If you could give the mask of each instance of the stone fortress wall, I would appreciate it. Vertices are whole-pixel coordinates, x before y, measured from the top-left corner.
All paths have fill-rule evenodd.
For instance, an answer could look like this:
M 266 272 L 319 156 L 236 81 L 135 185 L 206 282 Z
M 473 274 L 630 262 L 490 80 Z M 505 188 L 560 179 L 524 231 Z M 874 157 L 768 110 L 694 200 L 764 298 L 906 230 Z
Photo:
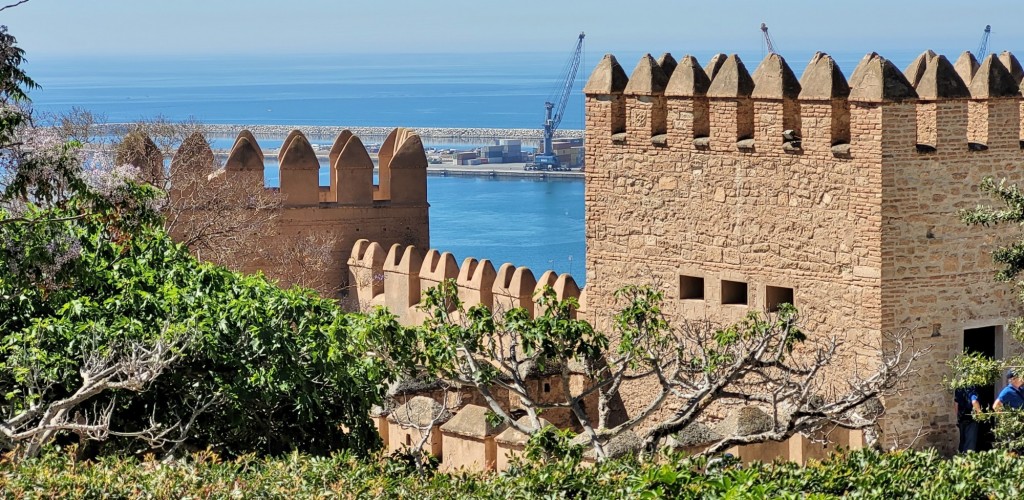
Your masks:
M 579 296 L 582 316 L 607 330 L 617 287 L 656 282 L 667 294 L 666 312 L 676 321 L 707 318 L 727 324 L 754 310 L 771 310 L 780 302 L 794 302 L 810 335 L 837 335 L 848 342 L 846 355 L 831 376 L 834 382 L 878 361 L 884 332 L 910 330 L 919 347 L 931 348 L 904 394 L 889 399 L 884 444 L 907 444 L 923 429 L 918 443 L 950 451 L 956 433 L 950 395 L 940 386 L 947 362 L 977 335 L 991 335 L 996 355 L 1010 355 L 1007 323 L 1022 310 L 1010 286 L 994 283 L 990 251 L 1014 236 L 1003 229 L 966 228 L 956 217 L 957 210 L 991 202 L 977 187 L 985 176 L 1024 182 L 1020 84 L 1024 71 L 1012 55 L 988 56 L 980 64 L 967 53 L 953 65 L 945 57 L 926 52 L 903 73 L 878 54 L 868 54 L 848 79 L 827 54 L 818 53 L 798 80 L 781 55 L 770 54 L 751 76 L 738 57 L 719 55 L 704 68 L 692 57 L 643 57 L 629 77 L 611 55 L 600 61 L 586 85 L 586 190 L 587 290 L 581 291 L 570 276 L 546 272 L 538 280 L 529 269 L 468 258 L 459 266 L 451 254 L 430 249 L 425 158 L 419 137 L 403 128 L 391 132 L 381 149 L 379 182 L 373 182 L 373 163 L 358 138 L 342 131 L 330 152 L 331 186 L 319 187 L 317 156 L 301 132 L 291 132 L 279 155 L 284 212 L 260 244 L 273 245 L 307 234 L 325 233 L 337 236 L 332 286 L 350 285 L 360 305 L 386 305 L 408 325 L 424 319 L 416 307 L 422 291 L 448 277 L 458 280 L 466 304 L 530 308 L 537 286 L 553 285 L 561 296 Z M 210 177 L 210 182 L 263 182 L 263 156 L 252 134 L 243 131 L 236 140 L 223 170 Z M 624 402 L 642 401 L 649 388 L 641 383 L 623 388 Z
M 916 347 L 930 349 L 902 394 L 888 398 L 882 445 L 930 445 L 952 452 L 956 432 L 950 394 L 940 386 L 949 361 L 968 344 L 989 343 L 995 355 L 1011 355 L 1007 325 L 1022 309 L 1009 285 L 994 283 L 990 251 L 1014 236 L 998 228 L 969 228 L 959 221 L 956 211 L 992 202 L 978 187 L 985 176 L 1024 182 L 1020 85 L 1024 71 L 1011 53 L 989 56 L 979 63 L 967 52 L 954 63 L 927 51 L 902 72 L 878 54 L 868 54 L 848 79 L 828 54 L 816 53 L 799 80 L 780 55 L 770 54 L 751 75 L 737 56 L 718 55 L 703 68 L 693 57 L 643 57 L 629 77 L 611 55 L 600 62 L 586 85 L 586 179 L 587 289 L 579 292 L 570 277 L 546 273 L 538 282 L 562 286 L 561 294 L 580 294 L 582 316 L 607 330 L 617 288 L 627 284 L 656 283 L 667 293 L 666 311 L 675 322 L 707 318 L 720 323 L 734 322 L 750 311 L 771 311 L 782 301 L 799 307 L 805 330 L 812 335 L 836 335 L 846 342 L 844 354 L 828 377 L 834 384 L 874 365 L 885 347 L 885 332 L 909 331 Z M 468 258 L 459 268 L 450 254 L 395 245 L 390 248 L 370 240 L 355 243 L 349 263 L 361 305 L 387 305 L 406 324 L 420 323 L 419 293 L 446 278 L 458 279 L 465 302 L 533 306 L 528 299 L 539 285 L 530 271 Z M 650 386 L 638 383 L 622 388 L 627 413 L 632 401 L 644 401 Z
M 338 135 L 329 153 L 330 181 L 329 186 L 319 186 L 320 165 L 316 153 L 302 132 L 294 130 L 286 137 L 279 154 L 281 211 L 259 238 L 259 247 L 280 247 L 286 250 L 309 235 L 326 237 L 331 244 L 328 268 L 334 270 L 326 278 L 320 291 L 328 296 L 348 294 L 348 262 L 350 250 L 358 239 L 367 238 L 386 244 L 397 243 L 429 247 L 429 223 L 426 181 L 427 161 L 420 138 L 409 129 L 399 128 L 391 131 L 380 148 L 378 180 L 374 181 L 374 163 L 359 137 L 346 130 Z M 201 169 L 200 182 L 185 189 L 204 189 L 216 183 L 244 184 L 257 190 L 264 186 L 264 155 L 251 131 L 243 130 L 237 137 L 223 167 L 215 171 L 216 162 L 203 135 L 195 134 L 184 141 L 171 161 L 171 172 L 181 169 Z M 145 137 L 142 143 L 126 160 L 142 169 L 145 175 L 157 181 L 163 174 L 163 156 L 150 139 Z M 272 278 L 291 275 L 302 270 L 281 268 L 288 263 L 269 263 L 243 255 L 230 265 L 248 271 L 261 270 Z M 189 196 L 172 185 L 169 196 Z M 206 217 L 202 210 L 196 210 L 191 217 Z
M 877 53 L 867 54 L 848 80 L 828 54 L 816 53 L 799 80 L 780 55 L 770 54 L 751 75 L 737 56 L 717 55 L 703 68 L 694 57 L 643 57 L 629 77 L 611 54 L 598 63 L 586 86 L 586 213 L 588 309 L 598 327 L 606 325 L 613 310 L 614 290 L 629 283 L 658 283 L 670 299 L 665 309 L 674 320 L 710 318 L 728 324 L 750 311 L 772 311 L 780 301 L 796 304 L 809 335 L 837 335 L 846 341 L 846 355 L 831 376 L 835 382 L 877 361 L 885 332 L 910 331 L 917 346 L 931 349 L 903 394 L 888 398 L 883 444 L 933 445 L 945 451 L 955 450 L 956 430 L 950 394 L 940 386 L 949 362 L 976 335 L 991 335 L 995 354 L 1009 354 L 1007 323 L 1023 311 L 1010 286 L 994 282 L 990 250 L 1013 239 L 1013 229 L 967 227 L 957 218 L 957 211 L 993 201 L 977 187 L 986 176 L 1024 182 L 1020 83 L 1024 72 L 1012 54 L 989 55 L 980 64 L 967 52 L 952 65 L 945 57 L 926 51 L 902 73 Z M 644 394 L 642 384 L 624 390 Z
M 518 307 L 526 309 L 532 317 L 535 312 L 534 297 L 547 286 L 551 286 L 560 300 L 570 297 L 581 299 L 581 290 L 569 274 L 556 275 L 552 270 L 545 271 L 538 279 L 529 268 L 504 263 L 496 270 L 490 260 L 468 257 L 459 265 L 452 254 L 434 249 L 422 250 L 412 245 L 393 244 L 387 251 L 379 242 L 361 239 L 354 244 L 348 263 L 351 283 L 360 307 L 384 306 L 397 316 L 401 325 L 421 325 L 427 316 L 419 307 L 423 292 L 448 279 L 456 280 L 460 299 L 467 309 L 475 305 L 485 305 L 493 311 L 505 311 Z M 576 314 L 586 314 L 582 303 Z

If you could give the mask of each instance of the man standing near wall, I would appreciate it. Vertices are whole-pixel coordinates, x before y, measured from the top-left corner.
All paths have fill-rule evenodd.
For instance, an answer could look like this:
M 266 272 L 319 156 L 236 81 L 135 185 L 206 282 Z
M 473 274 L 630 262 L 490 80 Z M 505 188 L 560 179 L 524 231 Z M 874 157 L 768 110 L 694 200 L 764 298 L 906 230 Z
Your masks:
M 979 423 L 974 419 L 974 415 L 981 413 L 982 409 L 979 400 L 975 386 L 955 390 L 954 401 L 960 438 L 959 439 L 959 453 L 964 453 L 970 451 L 977 451 L 977 447 L 979 428 Z
M 1024 408 L 1024 391 L 1020 388 L 1024 384 L 1024 380 L 1012 369 L 1007 372 L 1008 384 L 998 395 L 993 405 L 993 410 L 1000 411 L 1004 406 L 1011 409 L 1019 409 Z

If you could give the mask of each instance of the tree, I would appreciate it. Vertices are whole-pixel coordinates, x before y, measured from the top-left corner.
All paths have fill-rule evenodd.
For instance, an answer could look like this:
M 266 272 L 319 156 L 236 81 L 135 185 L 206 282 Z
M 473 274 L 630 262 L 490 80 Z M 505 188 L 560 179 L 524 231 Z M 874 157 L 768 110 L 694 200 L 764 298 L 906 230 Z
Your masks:
M 864 372 L 851 374 L 842 383 L 828 384 L 823 374 L 845 345 L 839 338 L 808 338 L 800 329 L 796 309 L 785 304 L 774 315 L 751 313 L 739 324 L 722 327 L 703 321 L 672 327 L 661 312 L 662 293 L 643 286 L 627 286 L 616 293 L 623 306 L 614 320 L 617 345 L 611 346 L 610 336 L 593 329 L 587 322 L 575 319 L 576 299 L 558 300 L 549 287 L 536 300 L 539 312 L 534 319 L 521 307 L 497 314 L 482 305 L 464 309 L 452 280 L 425 292 L 424 304 L 430 313 L 409 349 L 416 352 L 406 369 L 423 371 L 449 381 L 476 386 L 495 415 L 528 436 L 541 428 L 540 412 L 563 408 L 571 411 L 600 459 L 606 456 L 604 444 L 625 432 L 642 430 L 643 447 L 651 452 L 667 437 L 705 418 L 710 411 L 736 404 L 754 404 L 763 408 L 773 421 L 763 432 L 722 436 L 707 445 L 704 453 L 717 453 L 733 445 L 785 439 L 797 433 L 811 433 L 823 425 L 836 424 L 851 428 L 872 428 L 884 410 L 878 400 L 894 391 L 897 382 L 911 372 L 913 362 L 923 354 L 906 343 L 907 335 L 891 335 L 886 339 L 887 353 L 877 344 L 880 360 Z M 633 417 L 614 423 L 611 418 L 622 383 L 641 379 L 655 387 L 652 396 Z M 564 396 L 557 400 L 546 399 L 529 380 L 530 373 L 551 374 Z M 499 399 L 499 392 L 507 392 L 522 401 L 532 426 L 520 426 Z M 598 399 L 597 415 L 587 413 L 587 399 Z
M 197 259 L 167 235 L 161 211 L 165 192 L 138 179 L 139 170 L 125 165 L 106 167 L 87 161 L 79 143 L 62 141 L 51 129 L 34 128 L 22 108 L 0 106 L 0 170 L 6 173 L 0 189 L 0 380 L 0 451 L 15 450 L 15 456 L 32 456 L 53 440 L 106 441 L 103 449 L 170 453 L 179 447 L 213 447 L 228 453 L 305 451 L 319 454 L 346 448 L 368 454 L 380 441 L 369 419 L 370 408 L 381 403 L 392 370 L 367 352 L 391 331 L 376 331 L 382 322 L 344 313 L 335 303 L 303 288 L 282 289 L 260 275 L 246 276 Z M 0 102 L 10 102 L 22 87 L 0 84 Z M 8 68 L 2 75 L 21 74 Z M 0 37 L 0 45 L 15 39 Z
M 985 206 L 962 210 L 959 214 L 962 221 L 971 226 L 1020 225 L 1024 222 L 1024 195 L 1017 186 L 988 177 L 981 182 L 980 190 L 996 199 L 1003 207 Z M 1006 370 L 1012 368 L 1018 370 L 1024 369 L 1024 355 L 1018 355 L 1000 360 L 993 360 L 977 354 L 961 354 L 950 361 L 952 376 L 945 381 L 948 388 L 954 390 L 961 388 L 985 386 L 995 383 Z M 994 250 L 992 256 L 999 269 L 995 277 L 996 281 L 1015 284 L 1024 301 L 1024 282 L 1019 279 L 1024 267 L 1024 237 Z M 1013 411 L 1007 410 L 997 414 L 978 415 L 977 419 L 995 421 L 994 432 L 997 446 L 1011 450 L 1024 450 L 1024 411 Z M 1014 318 L 1008 328 L 1013 339 L 1018 343 L 1024 343 L 1024 318 Z M 1022 351 L 1019 347 L 1010 351 Z

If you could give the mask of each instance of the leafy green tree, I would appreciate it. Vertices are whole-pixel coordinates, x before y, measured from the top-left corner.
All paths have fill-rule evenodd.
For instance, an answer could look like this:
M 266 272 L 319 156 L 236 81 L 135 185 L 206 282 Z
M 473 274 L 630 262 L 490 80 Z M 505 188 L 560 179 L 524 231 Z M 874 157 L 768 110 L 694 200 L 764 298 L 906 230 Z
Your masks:
M 772 440 L 781 441 L 799 432 L 809 433 L 828 423 L 853 428 L 872 428 L 883 411 L 878 399 L 891 392 L 921 354 L 904 342 L 904 336 L 894 334 L 885 340 L 893 348 L 882 356 L 874 370 L 849 376 L 840 383 L 829 383 L 822 374 L 835 358 L 843 343 L 837 338 L 808 338 L 800 328 L 796 308 L 786 303 L 772 315 L 752 313 L 739 323 L 722 327 L 704 321 L 672 326 L 661 311 L 662 293 L 645 286 L 627 286 L 617 292 L 621 310 L 615 315 L 612 335 L 597 331 L 587 322 L 575 318 L 576 299 L 558 300 L 550 287 L 538 295 L 535 317 L 520 307 L 497 313 L 479 305 L 464 309 L 451 279 L 425 292 L 423 303 L 429 313 L 413 346 L 415 369 L 451 382 L 477 387 L 494 415 L 528 436 L 542 430 L 541 412 L 567 408 L 576 419 L 598 458 L 606 458 L 605 445 L 628 432 L 638 433 L 644 448 L 653 452 L 663 439 L 705 418 L 711 409 L 735 404 L 760 406 L 772 422 L 760 430 L 723 436 L 706 443 L 705 453 L 718 453 L 733 445 Z M 641 380 L 650 385 L 649 398 L 629 417 L 614 421 L 611 415 L 621 401 L 618 391 L 623 383 Z M 498 396 L 504 392 L 522 402 L 531 426 L 518 423 Z M 562 388 L 558 399 L 546 397 L 531 379 L 538 376 L 548 377 Z M 587 411 L 587 400 L 598 399 L 597 412 Z
M 160 215 L 162 192 L 136 180 L 133 168 L 97 169 L 85 162 L 76 142 L 62 142 L 46 130 L 33 129 L 22 109 L 0 106 L 0 168 L 6 175 L 0 187 L 0 400 L 0 450 L 15 450 L 19 456 L 33 456 L 53 440 L 105 441 L 111 450 L 172 452 L 183 445 L 189 448 L 213 447 L 227 453 L 281 453 L 294 449 L 318 454 L 345 448 L 368 453 L 380 440 L 368 417 L 372 406 L 380 403 L 393 369 L 370 349 L 405 331 L 387 329 L 394 319 L 380 314 L 368 318 L 344 313 L 335 303 L 301 287 L 285 290 L 261 276 L 246 276 L 196 259 L 166 234 Z M 0 74 L 9 79 L 0 89 L 0 101 L 24 98 L 25 76 L 9 68 Z
M 994 206 L 980 206 L 960 212 L 960 217 L 967 225 L 989 226 L 1004 225 L 1021 226 L 1024 222 L 1024 195 L 1018 186 L 989 177 L 982 181 L 981 190 L 994 198 L 999 203 Z M 1010 368 L 1024 370 L 1024 356 L 1018 355 L 1000 360 L 989 359 L 980 355 L 963 354 L 956 357 L 950 363 L 953 375 L 946 380 L 946 386 L 953 390 L 961 388 L 983 386 L 995 383 L 1003 372 Z M 1016 240 L 993 251 L 992 256 L 999 269 L 995 277 L 998 282 L 1011 283 L 1018 289 L 1020 299 L 1024 302 L 1024 280 L 1019 279 L 1024 267 L 1024 232 Z M 977 416 L 978 419 L 994 421 L 994 431 L 997 446 L 1014 450 L 1024 449 L 1024 411 L 1004 411 L 998 414 Z M 1015 318 L 1009 325 L 1008 331 L 1017 343 L 1024 343 L 1024 318 Z

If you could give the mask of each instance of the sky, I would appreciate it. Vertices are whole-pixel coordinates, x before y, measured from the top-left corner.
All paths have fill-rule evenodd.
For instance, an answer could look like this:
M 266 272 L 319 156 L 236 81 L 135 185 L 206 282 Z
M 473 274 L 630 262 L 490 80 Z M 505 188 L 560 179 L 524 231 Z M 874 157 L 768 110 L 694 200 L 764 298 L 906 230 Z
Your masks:
M 592 54 L 609 52 L 681 54 L 700 51 L 747 52 L 761 50 L 760 22 L 768 25 L 779 52 L 796 51 L 862 52 L 894 48 L 919 52 L 928 48 L 954 56 L 964 50 L 977 50 L 985 24 L 994 26 L 989 49 L 1024 52 L 1024 1 L 945 1 L 864 0 L 854 1 L 702 1 L 520 0 L 513 2 L 466 0 L 32 0 L 22 5 L 0 12 L 0 19 L 30 56 L 204 55 L 257 54 L 570 52 L 580 31 L 586 32 L 586 51 Z M 0 0 L 1 6 L 16 0 Z

